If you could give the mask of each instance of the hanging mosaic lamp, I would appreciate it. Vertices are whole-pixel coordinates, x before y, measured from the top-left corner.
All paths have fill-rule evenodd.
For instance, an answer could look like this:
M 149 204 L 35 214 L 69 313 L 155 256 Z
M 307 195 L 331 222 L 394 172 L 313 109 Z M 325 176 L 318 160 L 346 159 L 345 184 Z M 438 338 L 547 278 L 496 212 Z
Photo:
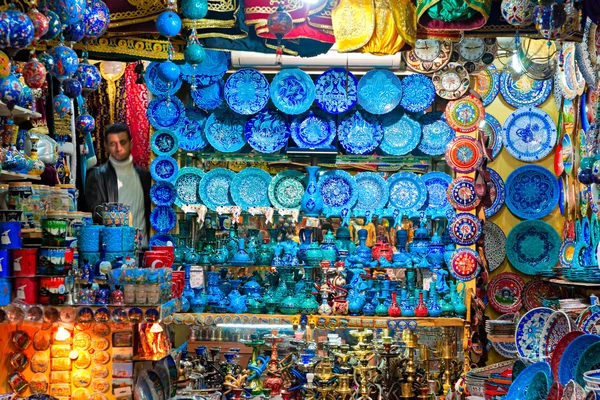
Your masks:
M 61 119 L 70 112 L 71 104 L 71 100 L 64 93 L 62 89 L 61 89 L 59 94 L 53 98 L 53 109 L 58 115 Z
M 27 15 L 17 10 L 12 2 L 8 9 L 0 12 L 0 48 L 5 49 L 9 56 L 14 56 L 18 50 L 22 49 L 30 45 L 34 38 L 34 25 Z
M 207 14 L 208 10 L 208 0 L 182 0 L 181 5 L 181 12 L 184 17 L 189 19 L 196 20 L 204 18 Z
M 50 72 L 55 77 L 61 81 L 70 77 L 77 70 L 79 63 L 77 55 L 72 49 L 62 45 L 58 45 L 50 49 L 48 53 L 54 60 L 54 64 Z
M 11 65 L 9 57 L 4 52 L 0 51 L 0 79 L 4 79 L 9 74 L 11 69 Z
M 0 83 L 0 101 L 7 105 L 10 111 L 18 104 L 21 94 L 23 87 L 21 83 L 14 73 L 10 73 L 8 76 L 3 79 Z
M 82 86 L 80 82 L 76 79 L 74 78 L 70 78 L 63 81 L 64 91 L 65 95 L 73 100 L 82 94 Z
M 85 35 L 85 22 L 82 20 L 66 26 L 63 32 L 64 38 L 66 41 L 74 43 L 79 42 L 84 39 Z
M 33 24 L 34 28 L 34 39 L 38 40 L 48 32 L 49 26 L 49 21 L 47 16 L 39 12 L 34 6 L 27 14 Z
M 101 0 L 93 0 L 88 5 L 84 14 L 85 30 L 85 39 L 95 39 L 101 37 L 106 31 L 110 23 L 110 12 L 108 6 Z
M 501 5 L 501 12 L 502 16 L 507 23 L 516 27 L 527 27 L 533 23 L 533 10 L 536 4 L 529 0 L 502 0 Z
M 76 124 L 76 128 L 79 132 L 86 133 L 92 133 L 95 128 L 95 119 L 90 115 L 86 112 L 83 114 L 79 115 L 76 119 L 75 124 Z
M 40 38 L 47 41 L 52 40 L 58 37 L 62 30 L 62 25 L 60 19 L 56 13 L 50 10 L 44 10 L 43 14 L 47 17 L 48 21 L 48 32 Z
M 75 23 L 82 20 L 84 16 L 84 11 L 86 7 L 86 0 L 50 0 L 47 2 L 47 6 L 58 15 L 60 19 L 63 24 L 68 25 Z
M 178 35 L 181 30 L 182 26 L 182 22 L 179 16 L 174 11 L 168 10 L 161 13 L 158 17 L 156 21 L 156 28 L 161 35 L 168 38 Z
M 274 35 L 277 39 L 276 60 L 277 65 L 281 65 L 282 61 L 281 58 L 283 54 L 282 39 L 293 29 L 293 20 L 290 14 L 279 4 L 277 10 L 268 17 L 267 24 L 270 33 Z
M 82 87 L 82 92 L 85 97 L 88 94 L 97 90 L 100 86 L 102 79 L 98 68 L 94 65 L 88 63 L 87 59 L 84 58 L 77 68 L 77 69 L 73 76 L 76 79 L 81 83 Z
M 180 73 L 180 68 L 176 64 L 169 60 L 159 64 L 158 69 L 158 75 L 160 79 L 167 83 L 171 82 L 175 82 L 179 77 Z
M 29 62 L 25 63 L 22 73 L 25 82 L 29 87 L 33 89 L 37 89 L 41 88 L 44 84 L 46 80 L 46 68 L 42 62 L 40 62 L 34 54 Z

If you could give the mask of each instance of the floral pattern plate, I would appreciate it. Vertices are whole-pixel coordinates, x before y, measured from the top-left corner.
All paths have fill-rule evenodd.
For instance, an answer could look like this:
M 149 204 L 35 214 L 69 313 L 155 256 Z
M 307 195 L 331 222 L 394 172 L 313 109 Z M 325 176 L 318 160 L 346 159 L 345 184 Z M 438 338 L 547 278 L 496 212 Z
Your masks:
M 424 114 L 420 119 L 422 129 L 422 137 L 418 149 L 428 155 L 441 155 L 445 153 L 447 146 L 454 137 L 455 139 L 456 133 L 446 121 L 444 113 L 440 111 L 435 111 Z
M 315 99 L 315 85 L 310 76 L 303 71 L 297 68 L 285 69 L 276 74 L 271 83 L 270 88 L 270 93 L 273 103 L 277 109 L 288 115 L 297 115 L 308 111 Z
M 494 116 L 487 112 L 484 119 L 479 126 L 479 130 L 490 138 L 487 146 L 492 152 L 492 158 L 496 158 L 502 149 L 503 145 L 502 138 L 502 127 L 499 122 Z
M 216 211 L 216 208 L 220 206 L 232 206 L 233 202 L 230 195 L 230 186 L 236 174 L 230 170 L 222 168 L 216 168 L 207 172 L 200 181 L 198 187 L 198 193 L 201 200 L 209 209 Z
M 386 114 L 395 109 L 402 99 L 403 93 L 402 84 L 399 78 L 391 71 L 384 69 L 373 69 L 365 74 L 360 80 L 358 84 L 358 103 L 368 112 L 378 115 Z
M 425 203 L 427 199 L 427 188 L 421 178 L 417 175 L 411 172 L 398 172 L 389 177 L 387 181 L 390 194 L 389 207 L 406 212 L 419 210 Z
M 158 181 L 151 186 L 150 193 L 150 197 L 153 203 L 158 206 L 169 206 L 173 205 L 176 199 L 177 195 L 176 189 L 172 183 L 164 181 Z
M 355 76 L 348 70 L 341 68 L 333 68 L 326 71 L 318 77 L 315 88 L 316 92 L 316 101 L 318 106 L 324 111 L 331 114 L 339 114 L 344 113 L 351 109 L 356 103 L 358 99 L 357 90 L 358 82 Z
M 234 202 L 238 206 L 244 211 L 248 211 L 250 207 L 268 207 L 271 205 L 269 199 L 268 190 L 272 177 L 265 171 L 258 168 L 251 167 L 243 170 L 238 173 L 233 180 L 230 186 L 230 192 Z
M 421 178 L 427 189 L 428 194 L 427 197 L 427 206 L 429 211 L 436 212 L 444 212 L 447 210 L 452 208 L 447 196 L 447 191 L 449 186 L 452 181 L 452 177 L 446 173 L 433 171 L 424 174 Z
M 523 292 L 523 304 L 527 310 L 544 306 L 542 301 L 559 295 L 559 293 L 552 284 L 539 278 L 533 278 L 526 283 Z
M 514 108 L 525 107 L 536 107 L 544 103 L 551 94 L 553 86 L 553 79 L 543 80 L 535 80 L 529 77 L 525 74 L 520 74 L 518 80 L 514 80 L 509 71 L 503 71 L 500 77 L 500 92 L 505 102 L 510 106 Z
M 447 199 L 452 206 L 454 208 L 460 211 L 469 211 L 475 209 L 479 204 L 481 200 L 477 194 L 475 188 L 474 179 L 468 176 L 459 176 L 450 183 L 447 188 Z
M 475 95 L 469 94 L 457 100 L 448 102 L 445 109 L 445 114 L 446 120 L 452 129 L 461 133 L 468 133 L 473 132 L 479 128 L 480 122 L 484 119 L 485 113 L 485 108 L 482 102 Z
M 522 316 L 517 325 L 515 333 L 515 341 L 519 357 L 532 362 L 539 361 L 540 335 L 546 321 L 554 311 L 549 308 L 542 307 L 540 308 L 532 309 Z
M 283 148 L 287 144 L 290 134 L 290 128 L 284 116 L 280 113 L 276 111 L 265 109 L 254 116 L 247 121 L 244 128 L 244 134 L 249 145 L 255 150 L 262 153 L 273 153 L 278 151 Z
M 332 143 L 335 138 L 337 129 L 335 120 L 329 115 L 319 110 L 310 111 L 294 118 L 291 123 L 291 137 L 299 148 L 330 148 Z
M 389 155 L 399 156 L 408 154 L 416 148 L 421 139 L 422 129 L 419 121 L 409 114 L 404 112 L 399 108 L 386 115 L 380 117 L 381 124 L 383 128 L 383 138 L 380 144 L 380 149 Z
M 570 317 L 565 312 L 561 311 L 556 311 L 547 318 L 541 333 L 540 340 L 540 359 L 549 361 L 559 341 L 568 333 L 572 330 Z
M 172 182 L 176 178 L 178 171 L 178 165 L 175 159 L 169 156 L 158 156 L 151 162 L 150 170 L 152 178 L 156 181 L 165 181 Z
M 560 237 L 554 228 L 545 222 L 536 220 L 530 220 L 521 222 L 512 228 L 506 240 L 506 254 L 511 265 L 523 273 L 529 275 L 538 275 L 541 271 L 550 270 L 559 262 L 559 252 L 561 245 L 561 241 Z
M 204 129 L 207 118 L 204 112 L 196 107 L 186 107 L 185 113 L 185 117 L 182 124 L 177 128 L 176 133 L 180 148 L 186 151 L 197 151 L 202 149 L 208 145 L 204 132 Z
M 487 107 L 489 105 L 494 101 L 497 96 L 499 92 L 500 74 L 497 70 L 494 65 L 489 65 L 478 74 L 475 81 L 475 86 L 474 90 L 480 95 L 482 99 L 483 105 Z
M 149 247 L 151 248 L 155 246 L 175 246 L 177 243 L 173 236 L 167 233 L 163 233 L 157 232 L 149 239 Z
M 489 282 L 487 290 L 487 298 L 490 305 L 495 310 L 501 313 L 513 313 L 519 311 L 522 305 L 522 296 L 521 296 L 524 285 L 524 281 L 519 275 L 508 272 L 504 272 L 497 275 Z
M 157 96 L 150 101 L 147 108 L 147 117 L 152 126 L 156 129 L 175 129 L 183 122 L 185 114 L 185 108 L 182 102 L 176 97 L 171 97 Z
M 488 207 L 484 207 L 484 211 L 486 218 L 490 218 L 498 213 L 505 203 L 506 195 L 505 183 L 501 177 L 496 171 L 491 168 L 487 168 L 490 174 L 491 181 L 487 184 L 492 204 Z
M 490 272 L 501 266 L 506 257 L 506 236 L 500 227 L 492 222 L 486 221 L 483 226 L 484 242 L 484 249 Z
M 464 173 L 471 173 L 481 166 L 483 159 L 483 150 L 481 144 L 474 138 L 469 136 L 461 135 L 451 140 L 446 149 L 445 159 L 448 164 L 455 172 Z
M 161 64 L 157 62 L 150 62 L 145 71 L 144 80 L 149 91 L 154 95 L 158 96 L 165 95 L 169 95 L 173 96 L 180 88 L 182 83 L 181 77 L 180 75 L 174 83 L 168 83 L 161 80 L 158 74 L 158 66 Z
M 175 228 L 177 221 L 177 215 L 174 209 L 169 206 L 156 206 L 152 211 L 150 215 L 150 222 L 153 228 L 158 232 L 167 232 Z
M 228 53 L 214 50 L 206 50 L 206 56 L 202 63 L 195 65 L 191 65 L 187 63 L 181 66 L 181 72 L 183 79 L 192 85 L 199 86 L 208 86 L 222 79 L 228 69 Z
M 578 362 L 587 348 L 600 341 L 600 337 L 595 335 L 585 334 L 574 339 L 566 348 L 562 354 L 558 371 L 558 380 L 560 384 L 565 385 L 571 380 L 574 379 Z
M 179 146 L 178 144 L 179 142 L 176 135 L 170 130 L 165 129 L 161 129 L 154 132 L 152 136 L 151 143 L 151 148 L 153 152 L 157 155 L 162 156 L 169 156 L 174 154 L 177 150 Z
M 191 94 L 195 104 L 199 108 L 205 110 L 213 110 L 220 107 L 223 103 L 224 80 L 219 80 L 212 84 L 207 86 L 197 87 L 191 90 Z
M 270 182 L 268 192 L 271 203 L 276 209 L 300 209 L 303 196 L 306 189 L 307 179 L 304 174 L 296 170 L 284 170 L 276 175 Z
M 559 188 L 553 174 L 543 167 L 535 165 L 525 165 L 514 170 L 508 177 L 505 185 L 507 193 L 506 203 L 511 212 L 518 217 L 525 219 L 540 219 L 551 213 L 555 208 L 557 204 L 559 196 Z
M 269 83 L 263 74 L 256 70 L 251 68 L 245 68 L 237 71 L 228 78 L 224 90 L 226 102 L 233 111 L 239 114 L 250 115 L 257 113 L 267 105 L 270 96 L 269 87 Z
M 482 233 L 482 227 L 481 220 L 475 215 L 468 213 L 458 213 L 449 221 L 448 230 L 450 236 L 454 243 L 465 246 L 472 245 L 478 240 Z
M 502 132 L 502 142 L 510 154 L 518 160 L 530 162 L 540 160 L 549 154 L 556 143 L 557 137 L 556 125 L 550 116 L 542 110 L 532 107 L 524 107 L 515 111 L 506 119 Z
M 389 198 L 389 190 L 388 185 L 384 178 L 379 173 L 371 172 L 362 172 L 355 175 L 354 179 L 355 179 L 358 191 L 358 198 L 355 207 L 355 209 L 363 211 L 370 211 L 382 209 L 386 206 Z
M 344 116 L 338 127 L 338 139 L 347 153 L 360 155 L 372 153 L 378 147 L 382 140 L 383 136 L 383 130 L 381 124 L 376 117 L 363 111 L 356 111 L 348 115 Z
M 585 88 L 585 80 L 576 63 L 575 43 L 571 42 L 565 42 L 562 47 L 562 54 L 563 66 L 562 70 L 558 68 L 557 69 L 554 83 L 560 85 L 562 93 L 565 99 L 573 100 L 578 96 L 582 95 Z
M 430 78 L 422 74 L 413 74 L 406 77 L 402 81 L 402 86 L 403 96 L 400 103 L 404 109 L 410 112 L 422 112 L 428 109 L 432 105 L 436 95 L 435 87 Z
M 175 181 L 174 185 L 177 192 L 177 197 L 175 204 L 180 208 L 184 205 L 194 205 L 201 204 L 201 200 L 199 192 L 199 185 L 205 174 L 201 169 L 193 167 L 185 167 L 180 169 L 176 180 Z
M 358 198 L 358 188 L 355 180 L 348 172 L 341 170 L 329 170 L 320 177 L 318 181 L 318 185 L 323 201 L 325 215 L 340 215 L 343 209 L 351 210 Z
M 481 259 L 476 251 L 467 247 L 460 247 L 453 254 L 450 261 L 450 272 L 454 278 L 463 281 L 468 281 L 476 278 L 480 271 L 481 267 Z
M 209 116 L 204 128 L 204 132 L 207 140 L 213 147 L 217 151 L 228 153 L 239 152 L 246 143 L 246 139 L 244 133 L 246 118 L 227 109 L 218 109 Z

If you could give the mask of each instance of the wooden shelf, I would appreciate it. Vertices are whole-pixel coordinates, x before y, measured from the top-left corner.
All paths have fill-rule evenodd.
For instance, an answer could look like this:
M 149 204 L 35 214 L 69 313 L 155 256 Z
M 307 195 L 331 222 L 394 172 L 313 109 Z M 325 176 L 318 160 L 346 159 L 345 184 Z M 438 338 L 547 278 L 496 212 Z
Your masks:
M 21 120 L 30 118 L 37 119 L 43 117 L 40 113 L 32 111 L 23 107 L 15 106 L 11 112 L 8 108 L 4 103 L 0 102 L 0 116 L 5 117 L 11 117 L 15 120 Z
M 590 287 L 600 287 L 600 283 L 581 282 L 565 280 L 566 279 L 551 278 L 553 279 L 546 279 L 548 282 L 553 283 L 559 285 L 575 286 Z
M 516 341 L 514 337 L 502 337 L 504 336 L 499 337 L 488 335 L 487 334 L 487 339 L 492 342 L 501 343 L 508 343 Z
M 36 176 L 32 175 L 19 173 L 8 171 L 3 171 L 1 172 L 0 173 L 0 181 L 12 181 L 33 180 L 41 180 L 40 176 Z

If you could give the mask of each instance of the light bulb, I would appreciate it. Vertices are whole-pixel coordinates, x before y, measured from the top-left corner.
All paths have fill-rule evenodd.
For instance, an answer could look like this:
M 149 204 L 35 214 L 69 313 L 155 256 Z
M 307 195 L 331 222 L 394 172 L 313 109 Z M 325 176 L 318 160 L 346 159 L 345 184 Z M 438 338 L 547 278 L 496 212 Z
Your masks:
M 519 53 L 515 52 L 512 57 L 511 64 L 511 66 L 514 72 L 519 73 L 523 72 L 522 71 L 522 66 L 519 59 L 518 54 Z

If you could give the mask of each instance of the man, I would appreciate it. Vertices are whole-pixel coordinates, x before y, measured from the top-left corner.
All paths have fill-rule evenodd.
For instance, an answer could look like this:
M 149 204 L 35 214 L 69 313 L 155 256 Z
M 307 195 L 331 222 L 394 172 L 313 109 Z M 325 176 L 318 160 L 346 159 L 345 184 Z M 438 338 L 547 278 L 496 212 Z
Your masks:
M 108 162 L 89 171 L 86 182 L 86 197 L 90 211 L 94 212 L 97 205 L 110 202 L 119 202 L 130 206 L 133 221 L 132 225 L 143 232 L 143 247 L 147 248 L 148 238 L 149 218 L 151 206 L 149 197 L 151 180 L 149 172 L 134 165 L 130 154 L 132 143 L 129 128 L 125 123 L 118 122 L 108 126 L 105 132 L 105 145 L 110 155 Z

